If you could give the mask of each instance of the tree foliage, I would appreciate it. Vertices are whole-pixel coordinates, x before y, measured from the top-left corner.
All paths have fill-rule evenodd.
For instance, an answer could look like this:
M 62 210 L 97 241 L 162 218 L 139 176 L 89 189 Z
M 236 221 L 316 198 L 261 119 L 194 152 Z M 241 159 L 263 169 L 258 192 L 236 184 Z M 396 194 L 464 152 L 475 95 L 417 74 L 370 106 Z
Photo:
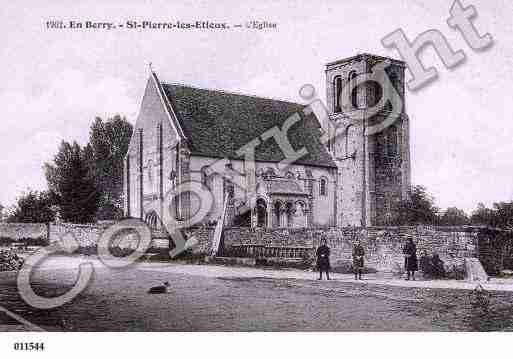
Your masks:
M 86 148 L 88 153 L 87 160 L 87 164 L 96 187 L 100 193 L 99 208 L 97 215 L 98 219 L 109 219 L 121 217 L 123 204 L 123 160 L 128 148 L 134 127 L 126 119 L 117 115 L 105 121 L 97 117 L 91 126 L 90 131 L 89 143 Z
M 47 191 L 37 192 L 39 191 L 29 190 L 28 192 L 21 195 L 17 200 L 15 205 L 11 208 L 10 213 L 7 218 L 7 222 L 24 223 L 45 223 L 53 221 L 55 217 L 55 213 L 52 208 L 54 197 Z
M 470 219 L 464 211 L 455 207 L 448 207 L 445 211 L 440 217 L 439 221 L 438 221 L 440 225 L 452 226 L 467 225 L 470 223 Z
M 431 225 L 437 223 L 439 209 L 435 205 L 433 196 L 429 194 L 424 186 L 416 185 L 411 190 L 409 198 L 398 203 L 394 211 L 393 225 L 419 225 L 417 224 Z
M 513 202 L 497 202 L 499 203 L 494 203 L 492 208 L 487 208 L 483 203 L 479 203 L 477 209 L 473 212 L 470 220 L 472 224 L 477 225 L 483 225 L 505 229 L 513 229 Z
M 82 149 L 76 142 L 70 143 L 63 141 L 52 163 L 45 164 L 45 173 L 50 191 L 55 194 L 55 201 L 58 205 L 61 219 L 66 222 L 83 223 L 91 222 L 101 219 L 107 219 L 120 218 L 122 214 L 123 198 L 123 160 L 128 148 L 133 129 L 132 125 L 123 118 L 118 115 L 105 121 L 98 117 L 93 122 L 90 129 L 89 141 Z
M 100 193 L 96 187 L 87 164 L 88 159 L 91 155 L 91 151 L 88 145 L 83 150 L 75 141 L 73 144 L 63 141 L 53 162 L 45 164 L 45 173 L 49 188 L 51 193 L 55 194 L 55 201 L 59 208 L 60 219 L 66 222 L 81 223 L 94 222 L 99 203 Z

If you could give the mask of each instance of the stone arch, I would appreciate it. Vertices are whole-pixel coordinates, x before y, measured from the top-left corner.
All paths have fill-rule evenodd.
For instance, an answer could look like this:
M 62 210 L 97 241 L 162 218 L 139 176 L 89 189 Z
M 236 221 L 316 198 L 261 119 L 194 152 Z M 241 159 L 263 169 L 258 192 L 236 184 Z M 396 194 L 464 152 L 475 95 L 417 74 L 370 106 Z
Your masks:
M 283 206 L 284 208 L 282 201 L 278 200 L 276 200 L 273 205 L 272 211 L 273 209 L 274 223 L 274 227 L 282 227 L 283 225 Z
M 152 210 L 145 215 L 145 222 L 152 230 L 158 229 L 159 225 L 159 218 L 157 214 L 154 210 Z
M 255 207 L 256 223 L 257 227 L 267 227 L 268 225 L 267 204 L 267 202 L 261 197 L 259 197 L 256 201 Z
M 353 155 L 356 151 L 356 126 L 353 124 L 351 124 L 346 127 L 345 132 L 345 145 L 344 143 L 345 156 L 349 157 Z
M 305 201 L 301 200 L 297 200 L 295 203 L 295 221 L 294 226 L 297 227 L 307 227 L 307 215 L 308 211 L 307 204 Z
M 291 201 L 287 201 L 285 204 L 285 213 L 284 213 L 286 217 L 286 226 L 289 227 L 293 227 L 294 221 L 294 216 L 295 210 L 294 203 Z

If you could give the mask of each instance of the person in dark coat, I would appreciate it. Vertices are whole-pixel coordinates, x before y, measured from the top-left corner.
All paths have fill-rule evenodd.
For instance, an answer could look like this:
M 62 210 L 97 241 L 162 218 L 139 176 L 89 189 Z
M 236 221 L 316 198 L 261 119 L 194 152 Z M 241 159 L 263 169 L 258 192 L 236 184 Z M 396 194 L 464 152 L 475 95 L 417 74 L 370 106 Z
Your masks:
M 407 276 L 406 280 L 409 280 L 411 274 L 412 280 L 415 280 L 415 273 L 418 269 L 418 263 L 416 251 L 417 251 L 416 246 L 411 236 L 408 241 L 403 248 L 403 253 L 405 257 L 405 268 L 407 272 Z
M 319 280 L 322 280 L 322 273 L 325 272 L 326 274 L 327 280 L 330 280 L 329 275 L 330 264 L 329 259 L 330 253 L 330 249 L 326 244 L 327 242 L 325 238 L 321 238 L 321 244 L 317 249 L 316 253 L 317 257 L 317 265 L 319 272 Z
M 355 280 L 362 279 L 362 273 L 364 266 L 364 257 L 365 253 L 364 249 L 359 240 L 357 240 L 354 245 L 353 248 L 352 254 L 353 260 L 353 268 L 355 276 Z

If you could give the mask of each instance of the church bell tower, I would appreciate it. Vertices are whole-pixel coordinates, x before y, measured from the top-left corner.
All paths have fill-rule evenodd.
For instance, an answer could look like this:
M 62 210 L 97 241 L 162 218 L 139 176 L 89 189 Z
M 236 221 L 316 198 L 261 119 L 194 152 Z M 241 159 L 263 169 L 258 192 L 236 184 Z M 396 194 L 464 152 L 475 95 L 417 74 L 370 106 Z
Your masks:
M 405 107 L 404 75 L 405 65 L 402 61 L 369 54 L 360 54 L 353 57 L 332 62 L 326 65 L 327 104 L 331 125 L 335 130 L 336 136 L 330 149 L 338 168 L 337 209 L 337 222 L 341 226 L 357 226 L 366 227 L 394 224 L 394 210 L 398 202 L 409 196 L 410 179 L 409 121 Z

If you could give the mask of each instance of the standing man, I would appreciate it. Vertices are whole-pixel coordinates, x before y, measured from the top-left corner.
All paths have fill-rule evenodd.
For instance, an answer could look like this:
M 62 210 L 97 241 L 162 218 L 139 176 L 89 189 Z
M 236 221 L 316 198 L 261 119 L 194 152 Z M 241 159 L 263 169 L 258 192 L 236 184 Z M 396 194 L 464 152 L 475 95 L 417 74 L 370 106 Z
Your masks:
M 364 258 L 365 252 L 363 247 L 359 239 L 357 239 L 354 244 L 352 253 L 353 261 L 353 267 L 355 276 L 355 280 L 359 280 L 358 279 L 362 280 L 362 273 L 364 266 Z
M 405 257 L 405 268 L 407 272 L 407 276 L 406 280 L 409 280 L 411 274 L 412 280 L 415 280 L 414 274 L 418 269 L 418 263 L 416 251 L 417 251 L 415 243 L 413 241 L 413 237 L 409 235 L 408 241 L 403 248 L 403 253 Z
M 317 265 L 319 272 L 319 276 L 318 280 L 322 280 L 322 273 L 325 272 L 326 274 L 327 280 L 330 280 L 329 276 L 330 262 L 329 263 L 330 250 L 326 243 L 327 243 L 326 238 L 323 236 L 321 239 L 321 244 L 318 248 L 316 252 L 317 258 Z

